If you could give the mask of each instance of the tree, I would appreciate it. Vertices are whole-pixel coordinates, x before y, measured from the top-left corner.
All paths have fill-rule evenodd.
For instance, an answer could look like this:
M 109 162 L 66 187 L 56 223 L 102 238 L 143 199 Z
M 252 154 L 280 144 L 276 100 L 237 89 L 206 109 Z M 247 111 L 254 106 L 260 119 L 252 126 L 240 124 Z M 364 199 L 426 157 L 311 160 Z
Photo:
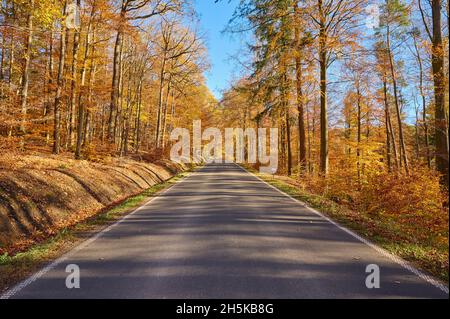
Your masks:
M 391 43 L 393 37 L 401 38 L 404 34 L 405 28 L 409 24 L 408 17 L 408 10 L 405 4 L 399 0 L 386 0 L 385 5 L 381 8 L 383 9 L 380 29 L 384 30 L 384 34 L 379 34 L 384 37 L 386 54 L 388 62 L 389 70 L 393 89 L 395 110 L 397 119 L 399 140 L 400 162 L 400 166 L 403 164 L 406 173 L 409 174 L 409 164 L 403 129 L 398 82 L 398 76 L 395 64 L 395 58 Z
M 81 68 L 80 85 L 80 89 L 78 99 L 77 135 L 75 155 L 75 159 L 80 159 L 83 140 L 83 136 L 85 136 L 85 109 L 84 105 L 85 101 L 83 101 L 84 93 L 86 86 L 87 71 L 88 65 L 88 60 L 93 50 L 92 44 L 93 38 L 93 30 L 94 18 L 97 13 L 99 9 L 99 4 L 94 0 L 91 4 L 90 14 L 88 19 L 87 26 L 84 43 L 84 54 Z M 72 90 L 72 94 L 75 94 L 75 90 Z M 89 68 L 93 69 L 92 64 Z M 75 45 L 74 47 L 74 54 L 75 52 Z
M 298 155 L 298 164 L 299 176 L 304 174 L 306 167 L 306 144 L 305 121 L 305 96 L 303 92 L 303 61 L 305 53 L 305 46 L 311 43 L 311 37 L 309 33 L 305 32 L 305 28 L 302 23 L 304 16 L 304 12 L 299 9 L 299 1 L 294 1 L 294 16 L 295 14 L 294 22 L 295 62 L 296 85 L 298 118 L 298 146 L 299 150 Z
M 419 70 L 419 91 L 421 99 L 422 105 L 422 122 L 424 130 L 424 137 L 426 153 L 426 159 L 428 168 L 431 168 L 431 157 L 429 137 L 429 132 L 427 114 L 427 107 L 425 90 L 424 77 L 424 70 L 422 58 L 418 42 L 419 42 L 420 32 L 417 28 L 414 28 L 411 33 L 413 39 L 415 54 L 416 59 Z
M 54 106 L 54 115 L 53 154 L 60 154 L 60 137 L 61 111 L 62 95 L 64 76 L 65 65 L 66 51 L 66 45 L 67 47 L 66 38 L 67 28 L 62 21 L 60 31 L 60 42 L 59 61 L 57 78 L 55 99 Z M 66 17 L 67 0 L 65 0 L 63 10 L 63 17 Z
M 27 35 L 25 39 L 24 47 L 26 48 L 24 55 L 24 59 L 22 76 L 21 83 L 20 95 L 21 99 L 21 105 L 22 119 L 20 129 L 24 134 L 25 128 L 27 109 L 27 104 L 29 81 L 30 64 L 32 52 L 33 31 L 34 7 L 34 0 L 30 0 L 29 5 L 26 9 L 28 13 L 27 16 Z
M 318 56 L 320 72 L 320 170 L 322 174 L 326 176 L 329 170 L 329 144 L 328 127 L 327 86 L 328 82 L 327 75 L 327 70 L 335 60 L 336 56 L 351 39 L 351 34 L 356 23 L 355 19 L 362 9 L 365 2 L 360 0 L 354 1 L 317 0 L 315 7 L 311 5 L 310 12 L 310 16 L 317 29 L 318 47 Z
M 241 1 L 240 5 L 236 11 L 230 25 L 233 32 L 245 29 L 249 27 L 253 29 L 258 43 L 250 47 L 256 56 L 253 62 L 254 71 L 251 76 L 252 80 L 259 79 L 255 87 L 264 98 L 266 113 L 271 115 L 278 122 L 280 129 L 280 143 L 281 156 L 280 161 L 283 168 L 289 175 L 292 173 L 291 124 L 290 100 L 293 82 L 291 78 L 291 62 L 294 56 L 292 48 L 297 43 L 294 43 L 294 1 L 288 0 L 279 1 L 271 0 L 251 0 L 247 1 Z M 248 22 L 249 26 L 232 25 L 242 18 Z
M 442 176 L 442 184 L 446 186 L 449 181 L 448 174 L 449 160 L 448 121 L 446 113 L 445 96 L 445 91 L 448 84 L 446 80 L 444 68 L 444 64 L 445 51 L 442 38 L 441 16 L 442 4 L 441 0 L 430 0 L 431 10 L 432 28 L 430 28 L 426 19 L 422 5 L 420 0 L 418 0 L 419 8 L 426 32 L 432 44 L 431 56 L 434 87 L 434 103 L 435 121 L 434 136 L 436 147 L 435 155 L 436 167 L 439 172 Z
M 113 64 L 113 72 L 111 90 L 111 99 L 108 124 L 108 138 L 111 142 L 114 138 L 114 118 L 117 107 L 119 92 L 119 86 L 122 74 L 121 73 L 121 58 L 124 33 L 129 22 L 139 20 L 143 20 L 171 12 L 180 11 L 182 3 L 178 0 L 121 0 L 121 4 L 117 24 L 118 25 L 114 47 Z

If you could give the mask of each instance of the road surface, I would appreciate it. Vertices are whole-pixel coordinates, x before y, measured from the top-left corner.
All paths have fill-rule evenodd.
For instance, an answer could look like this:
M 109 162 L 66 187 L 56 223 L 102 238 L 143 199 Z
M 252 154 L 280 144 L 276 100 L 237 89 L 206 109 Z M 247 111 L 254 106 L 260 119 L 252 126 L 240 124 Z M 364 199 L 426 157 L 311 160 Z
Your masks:
M 14 298 L 448 298 L 448 293 L 444 292 L 330 222 L 256 178 L 235 164 L 211 164 L 200 169 L 106 231 L 89 240 L 56 262 L 3 296 Z M 80 270 L 80 289 L 66 289 L 67 264 L 77 264 Z M 377 264 L 380 270 L 380 288 L 367 289 L 366 284 L 366 267 L 370 264 Z

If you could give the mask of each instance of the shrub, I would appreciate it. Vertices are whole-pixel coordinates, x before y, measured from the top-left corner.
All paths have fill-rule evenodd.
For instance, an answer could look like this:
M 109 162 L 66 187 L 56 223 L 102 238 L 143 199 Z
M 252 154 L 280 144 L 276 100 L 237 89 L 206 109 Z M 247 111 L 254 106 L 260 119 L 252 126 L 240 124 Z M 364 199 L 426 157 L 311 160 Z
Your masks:
M 387 217 L 406 228 L 411 236 L 416 236 L 422 234 L 416 240 L 424 240 L 424 237 L 448 237 L 448 209 L 446 200 L 447 196 L 446 191 L 442 190 L 439 181 L 439 176 L 428 169 L 424 168 L 419 168 L 411 171 L 409 175 L 403 174 L 396 174 L 385 172 L 378 174 L 374 174 L 368 177 L 368 181 L 361 190 L 360 195 L 359 202 L 366 212 L 374 217 Z M 428 229 L 424 233 L 423 229 Z

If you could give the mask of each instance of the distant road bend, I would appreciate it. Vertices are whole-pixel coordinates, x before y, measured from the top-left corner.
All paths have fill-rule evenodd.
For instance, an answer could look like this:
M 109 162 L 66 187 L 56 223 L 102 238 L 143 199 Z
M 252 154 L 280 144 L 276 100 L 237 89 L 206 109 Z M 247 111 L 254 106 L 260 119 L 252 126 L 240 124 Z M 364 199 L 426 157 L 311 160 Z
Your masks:
M 3 297 L 20 298 L 448 298 L 448 288 L 431 283 L 391 259 L 387 255 L 359 240 L 346 231 L 268 185 L 235 164 L 210 164 L 198 170 L 124 219 L 65 255 L 39 273 L 6 293 Z M 65 270 L 68 263 L 80 266 L 81 278 L 79 289 L 67 289 L 65 283 L 67 274 Z M 366 267 L 371 263 L 380 267 L 381 288 L 366 288 Z

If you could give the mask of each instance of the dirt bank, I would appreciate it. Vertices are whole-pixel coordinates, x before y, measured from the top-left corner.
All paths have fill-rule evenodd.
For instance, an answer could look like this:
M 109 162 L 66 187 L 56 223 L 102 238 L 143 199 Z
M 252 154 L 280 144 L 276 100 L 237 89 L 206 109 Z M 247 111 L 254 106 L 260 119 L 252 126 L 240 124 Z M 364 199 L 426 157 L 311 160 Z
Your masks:
M 185 168 L 166 162 L 153 163 L 140 162 L 128 159 L 115 159 L 111 158 L 101 163 L 95 163 L 87 161 L 76 161 L 67 156 L 59 156 L 43 154 L 36 155 L 0 155 L 0 254 L 18 251 L 53 234 L 60 229 L 70 226 L 97 213 L 101 210 L 128 197 L 136 194 L 156 184 L 166 180 Z

